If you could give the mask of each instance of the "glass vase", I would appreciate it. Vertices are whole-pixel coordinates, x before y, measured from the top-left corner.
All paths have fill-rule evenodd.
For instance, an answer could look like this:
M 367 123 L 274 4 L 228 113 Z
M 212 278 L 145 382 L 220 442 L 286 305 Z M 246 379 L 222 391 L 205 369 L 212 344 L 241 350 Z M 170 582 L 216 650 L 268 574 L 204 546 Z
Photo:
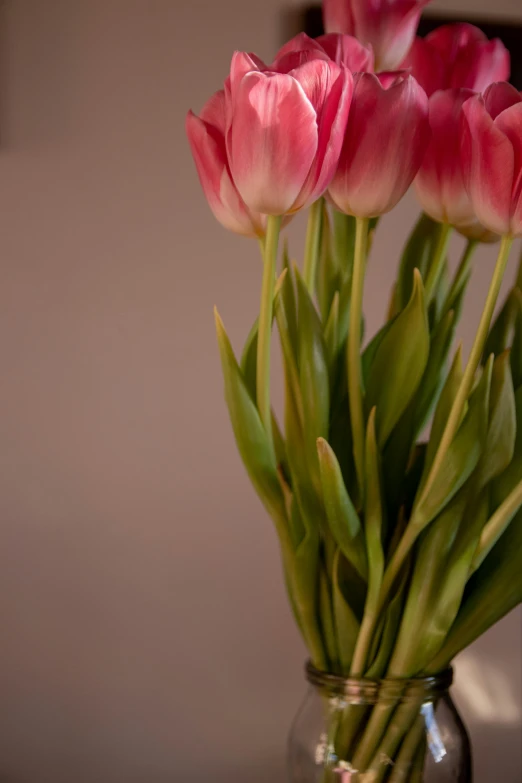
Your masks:
M 290 783 L 472 783 L 471 752 L 468 734 L 449 693 L 453 675 L 450 669 L 436 676 L 406 680 L 393 679 L 375 680 L 353 679 L 322 673 L 309 664 L 306 670 L 309 687 L 306 697 L 297 714 L 290 733 L 288 758 Z

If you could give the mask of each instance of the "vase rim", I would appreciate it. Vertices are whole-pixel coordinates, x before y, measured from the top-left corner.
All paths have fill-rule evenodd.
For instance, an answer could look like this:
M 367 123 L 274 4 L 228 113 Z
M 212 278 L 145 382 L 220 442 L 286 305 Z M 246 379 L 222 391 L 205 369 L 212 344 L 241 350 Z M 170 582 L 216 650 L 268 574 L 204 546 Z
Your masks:
M 325 672 L 316 668 L 309 660 L 305 668 L 306 678 L 311 685 L 328 695 L 342 697 L 349 703 L 358 704 L 374 704 L 386 701 L 397 702 L 414 701 L 430 702 L 448 692 L 453 682 L 453 668 L 449 667 L 441 672 L 429 675 L 408 678 L 388 677 L 377 679 L 346 677 L 333 673 Z

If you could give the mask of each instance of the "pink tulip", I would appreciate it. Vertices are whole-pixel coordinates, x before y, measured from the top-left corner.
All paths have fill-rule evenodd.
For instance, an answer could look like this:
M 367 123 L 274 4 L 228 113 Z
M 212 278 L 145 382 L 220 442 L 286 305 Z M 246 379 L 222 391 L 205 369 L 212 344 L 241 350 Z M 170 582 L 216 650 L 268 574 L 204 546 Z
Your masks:
M 353 36 L 334 33 L 323 35 L 313 40 L 303 32 L 282 47 L 279 51 L 271 67 L 272 70 L 280 71 L 282 67 L 286 73 L 290 62 L 292 68 L 310 59 L 330 59 L 339 65 L 343 65 L 353 73 L 365 71 L 374 71 L 374 56 L 371 47 L 365 47 Z
M 288 72 L 266 71 L 248 55 L 238 52 L 233 57 L 227 92 L 228 116 L 226 140 L 228 158 L 233 179 L 238 191 L 250 210 L 273 215 L 293 213 L 317 200 L 327 188 L 335 171 L 343 141 L 353 88 L 352 76 L 348 70 L 327 58 L 311 59 L 296 67 L 287 61 Z M 277 69 L 285 70 L 285 63 L 280 62 Z
M 411 75 L 399 74 L 387 90 L 374 74 L 358 74 L 355 78 L 353 99 L 344 142 L 337 171 L 328 190 L 329 196 L 338 209 L 345 213 L 361 217 L 375 217 L 391 210 L 402 197 L 412 182 L 421 164 L 430 136 L 428 116 L 428 98 Z
M 327 32 L 334 32 L 352 35 L 365 45 L 371 45 L 375 54 L 377 70 L 390 70 L 396 68 L 402 61 L 408 52 L 414 39 L 422 10 L 429 0 L 323 0 L 323 11 L 324 25 Z
M 465 183 L 477 218 L 484 227 L 495 233 L 502 235 L 522 236 L 522 98 L 515 88 L 504 82 L 491 85 L 482 96 L 477 94 L 463 104 L 463 121 L 462 159 Z
M 481 93 L 491 83 L 508 79 L 510 72 L 510 54 L 499 39 L 489 40 L 480 29 L 470 24 L 461 23 L 442 26 L 436 29 L 425 38 L 417 38 L 402 65 L 403 68 L 411 68 L 413 74 L 430 97 L 438 89 L 467 88 Z
M 415 189 L 424 211 L 435 220 L 458 226 L 472 225 L 475 220 L 475 213 L 464 183 L 461 154 L 462 106 L 474 94 L 471 90 L 461 89 L 452 89 L 433 93 L 429 101 L 429 116 L 431 131 L 431 139 L 421 167 L 415 181 Z
M 227 158 L 225 140 L 226 120 L 225 93 L 221 90 L 209 100 L 198 117 L 189 111 L 186 121 L 186 130 L 201 184 L 210 206 L 215 216 L 224 227 L 237 233 L 249 236 L 260 236 L 264 235 L 265 217 L 258 212 L 252 211 L 245 205 L 234 184 L 231 176 Z

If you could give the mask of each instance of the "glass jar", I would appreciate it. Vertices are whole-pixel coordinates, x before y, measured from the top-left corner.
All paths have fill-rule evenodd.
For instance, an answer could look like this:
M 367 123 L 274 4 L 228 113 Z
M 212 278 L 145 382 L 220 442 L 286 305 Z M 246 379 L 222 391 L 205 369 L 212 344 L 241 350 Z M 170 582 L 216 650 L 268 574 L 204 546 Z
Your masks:
M 292 727 L 289 740 L 289 780 L 293 783 L 471 783 L 471 749 L 468 735 L 449 693 L 453 677 L 451 668 L 437 676 L 406 680 L 391 679 L 377 680 L 351 679 L 323 673 L 308 663 L 306 672 L 310 687 Z

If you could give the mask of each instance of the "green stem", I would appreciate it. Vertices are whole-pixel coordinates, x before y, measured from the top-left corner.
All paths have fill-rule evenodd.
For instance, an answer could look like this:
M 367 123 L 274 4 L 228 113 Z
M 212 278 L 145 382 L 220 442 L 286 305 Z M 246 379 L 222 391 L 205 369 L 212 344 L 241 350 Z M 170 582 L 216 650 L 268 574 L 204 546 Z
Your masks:
M 357 218 L 354 263 L 351 293 L 349 333 L 348 338 L 348 366 L 347 370 L 350 413 L 353 443 L 353 450 L 357 477 L 359 488 L 359 501 L 362 506 L 364 495 L 364 451 L 365 430 L 363 410 L 363 396 L 361 350 L 361 335 L 362 305 L 367 252 L 368 229 L 368 218 Z
M 323 199 L 321 198 L 310 206 L 306 238 L 303 277 L 305 283 L 311 295 L 314 295 L 316 279 L 318 259 L 320 254 L 322 225 L 323 203 Z
M 415 502 L 411 518 L 407 528 L 385 571 L 379 602 L 379 611 L 381 610 L 409 553 L 419 534 L 429 521 L 424 520 L 422 516 L 422 506 L 443 466 L 447 451 L 456 433 L 461 421 L 463 410 L 472 387 L 475 374 L 481 358 L 506 266 L 513 240 L 509 236 L 503 238 L 483 311 L 473 345 L 463 377 L 453 403 L 443 434 L 429 473 L 420 495 Z
M 452 228 L 449 224 L 443 223 L 440 227 L 438 239 L 434 254 L 425 283 L 425 294 L 427 306 L 432 300 L 442 272 L 446 258 L 448 245 L 451 234 Z
M 276 270 L 279 235 L 282 220 L 280 216 L 268 216 L 267 221 L 267 231 L 264 246 L 264 265 L 259 322 L 257 356 L 257 378 L 256 383 L 257 403 L 261 418 L 266 431 L 268 440 L 274 450 L 273 442 L 270 395 L 271 337 L 273 314 L 273 306 Z
M 414 773 L 416 768 L 422 768 L 422 763 L 424 755 L 424 749 L 423 745 L 426 728 L 423 716 L 419 715 L 404 740 L 402 744 L 389 779 L 389 783 L 411 783 L 411 777 Z
M 453 308 L 455 301 L 459 294 L 469 274 L 473 255 L 479 244 L 477 240 L 470 239 L 467 243 L 452 284 L 444 303 L 439 320 L 442 321 L 449 311 Z

